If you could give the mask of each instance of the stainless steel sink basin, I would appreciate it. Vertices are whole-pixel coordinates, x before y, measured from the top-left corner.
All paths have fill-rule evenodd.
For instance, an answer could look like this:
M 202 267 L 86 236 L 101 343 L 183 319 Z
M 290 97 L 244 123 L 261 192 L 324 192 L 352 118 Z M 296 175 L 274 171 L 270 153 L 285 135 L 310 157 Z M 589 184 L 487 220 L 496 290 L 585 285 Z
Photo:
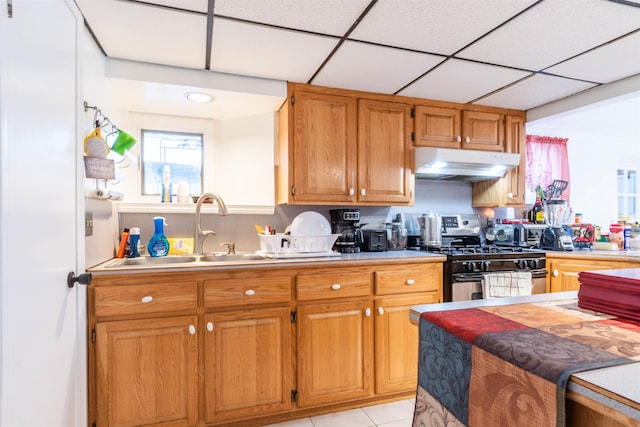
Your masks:
M 254 253 L 238 253 L 234 254 L 220 253 L 212 253 L 214 254 L 201 256 L 197 259 L 202 262 L 221 262 L 242 261 L 246 261 L 267 260 L 268 258 L 262 256 Z
M 159 265 L 192 263 L 197 260 L 196 256 L 186 255 L 185 256 L 177 255 L 173 256 L 169 255 L 164 257 L 150 257 L 126 258 L 117 261 L 111 264 L 110 267 L 131 266 Z

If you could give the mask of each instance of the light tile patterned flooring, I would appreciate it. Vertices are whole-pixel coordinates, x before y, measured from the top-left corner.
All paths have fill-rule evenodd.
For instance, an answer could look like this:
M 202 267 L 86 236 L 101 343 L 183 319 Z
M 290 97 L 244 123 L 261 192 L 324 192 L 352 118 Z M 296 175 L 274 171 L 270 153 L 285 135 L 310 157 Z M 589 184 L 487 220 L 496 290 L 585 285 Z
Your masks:
M 356 409 L 349 410 L 280 423 L 270 425 L 265 427 L 411 427 L 415 400 L 409 399 Z

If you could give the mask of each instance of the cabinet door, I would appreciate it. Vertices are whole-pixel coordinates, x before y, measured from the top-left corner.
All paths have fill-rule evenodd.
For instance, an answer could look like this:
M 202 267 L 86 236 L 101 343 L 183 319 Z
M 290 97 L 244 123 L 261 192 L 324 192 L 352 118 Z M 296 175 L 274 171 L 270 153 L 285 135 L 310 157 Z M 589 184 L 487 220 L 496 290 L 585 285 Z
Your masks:
M 524 196 L 525 191 L 526 143 L 526 139 L 524 123 L 524 118 L 517 116 L 506 116 L 505 123 L 505 152 L 514 153 L 518 153 L 521 155 L 519 165 L 509 171 L 501 178 L 477 182 L 474 182 L 472 186 L 472 207 L 524 207 L 525 203 Z
M 414 146 L 422 146 L 446 148 L 458 149 L 461 145 L 461 115 L 460 110 L 447 108 L 420 106 L 416 106 L 415 111 L 415 120 L 414 124 L 415 130 Z
M 490 151 L 504 151 L 504 129 L 503 116 L 498 113 L 471 111 L 463 111 L 462 116 L 463 139 L 462 148 Z
M 198 415 L 198 369 L 197 316 L 182 316 L 166 318 L 101 322 L 96 324 L 97 425 L 109 427 L 143 425 L 166 426 L 196 426 Z
M 293 155 L 292 159 L 293 177 L 290 197 L 297 202 L 318 203 L 346 203 L 355 201 L 357 161 L 357 143 L 356 139 L 357 125 L 357 100 L 351 97 L 296 91 L 293 109 Z
M 290 410 L 291 404 L 292 378 L 292 367 L 290 339 L 291 331 L 290 309 L 286 307 L 225 312 L 205 315 L 204 349 L 205 367 L 205 414 L 207 423 L 247 418 Z
M 372 308 L 369 301 L 343 303 L 331 303 L 303 306 L 298 306 L 298 345 L 297 366 L 298 388 L 298 407 L 307 407 L 344 401 L 371 396 L 373 389 L 373 327 Z
M 377 203 L 382 204 L 408 204 L 412 202 L 412 187 L 413 153 L 411 145 L 411 107 L 407 104 L 360 99 L 358 103 L 358 176 L 357 202 L 367 204 Z
M 590 261 L 584 260 L 558 260 L 550 262 L 550 292 L 559 292 L 579 290 L 580 284 L 578 278 L 578 274 L 583 271 L 587 271 L 622 268 L 629 266 L 623 262 Z
M 375 390 L 377 394 L 415 390 L 417 383 L 418 349 L 418 328 L 410 322 L 409 317 L 410 306 L 438 302 L 438 292 L 432 292 L 408 297 L 390 298 L 376 300 L 375 310 Z

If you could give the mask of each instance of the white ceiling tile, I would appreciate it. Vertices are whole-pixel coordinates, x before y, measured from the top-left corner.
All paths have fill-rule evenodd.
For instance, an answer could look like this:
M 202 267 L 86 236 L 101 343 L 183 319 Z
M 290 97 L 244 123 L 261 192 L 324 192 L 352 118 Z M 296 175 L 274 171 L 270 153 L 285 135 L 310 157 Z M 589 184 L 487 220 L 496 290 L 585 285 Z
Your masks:
M 640 24 L 640 8 L 602 0 L 545 0 L 531 9 L 461 52 L 458 57 L 538 71 L 570 57 L 581 53 L 638 28 Z
M 316 71 L 337 43 L 338 39 L 266 27 L 259 25 L 241 23 L 219 18 L 214 23 L 211 65 L 211 69 L 215 71 L 298 82 L 307 82 Z
M 455 52 L 535 2 L 535 0 L 484 0 L 480 1 L 422 0 L 379 0 L 348 38 L 417 50 L 425 52 L 449 55 Z
M 267 1 L 243 0 L 216 0 L 214 14 L 280 26 L 342 37 L 362 13 L 368 4 L 369 0 L 277 0 Z
M 182 9 L 204 13 L 207 13 L 208 9 L 208 0 L 144 0 L 144 3 L 166 6 L 178 9 Z
M 132 3 L 106 0 L 78 0 L 87 21 L 107 55 L 111 57 L 168 65 L 204 69 L 206 55 L 206 15 L 174 11 Z
M 321 70 L 312 83 L 318 85 L 391 94 L 421 75 L 426 70 L 431 68 L 443 60 L 443 57 L 384 47 L 357 42 L 346 41 L 337 52 Z
M 607 83 L 640 73 L 640 32 L 639 32 L 612 43 L 606 45 L 580 56 L 545 70 L 547 72 L 573 78 L 586 80 L 601 83 Z M 637 54 L 629 54 L 633 52 Z
M 507 68 L 454 59 L 450 59 L 436 68 L 407 88 L 399 93 L 401 95 L 454 102 L 466 103 L 525 77 L 531 73 Z
M 497 92 L 474 103 L 474 104 L 526 110 L 579 92 L 590 88 L 597 85 L 564 78 L 538 74 Z

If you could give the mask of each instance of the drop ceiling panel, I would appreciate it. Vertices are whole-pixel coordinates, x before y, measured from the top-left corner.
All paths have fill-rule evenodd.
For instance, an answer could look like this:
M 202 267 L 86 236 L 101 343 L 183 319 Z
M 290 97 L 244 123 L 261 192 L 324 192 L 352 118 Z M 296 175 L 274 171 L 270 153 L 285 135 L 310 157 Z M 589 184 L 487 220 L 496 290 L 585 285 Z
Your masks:
M 346 41 L 318 74 L 312 83 L 318 85 L 391 94 L 415 79 L 423 73 L 425 69 L 430 69 L 444 59 L 443 57 L 355 42 Z
M 568 96 L 595 86 L 594 84 L 569 79 L 538 74 L 499 91 L 476 102 L 474 104 L 494 106 L 524 110 L 550 102 L 554 100 Z
M 211 69 L 215 71 L 298 82 L 307 82 L 319 67 L 337 43 L 338 39 L 278 29 L 252 24 L 241 23 L 219 18 L 214 21 Z
M 306 0 L 302 1 L 280 0 L 263 1 L 247 0 L 216 0 L 214 12 L 219 15 L 284 27 L 338 36 L 342 37 L 362 13 L 368 4 L 370 0 Z
M 449 0 L 411 1 L 379 0 L 351 34 L 349 38 L 433 53 L 449 55 L 455 52 L 535 2 L 534 0 L 511 0 L 453 1 Z
M 455 59 L 450 59 L 399 93 L 401 95 L 462 103 L 466 103 L 525 77 L 531 73 L 517 70 Z
M 602 0 L 545 0 L 526 13 L 521 15 L 464 50 L 458 56 L 464 58 L 538 71 L 639 28 L 640 24 L 640 8 Z
M 640 31 L 634 34 L 609 44 L 545 70 L 547 72 L 573 78 L 591 81 L 601 83 L 607 83 L 637 74 L 640 74 Z M 629 54 L 636 51 L 636 54 Z
M 206 31 L 206 15 L 183 12 L 125 2 L 104 0 L 77 0 L 88 23 L 108 56 L 145 62 L 202 69 L 205 63 Z
M 203 13 L 207 13 L 208 9 L 208 0 L 145 0 L 140 3 L 145 3 L 170 7 L 174 8 L 200 12 Z

